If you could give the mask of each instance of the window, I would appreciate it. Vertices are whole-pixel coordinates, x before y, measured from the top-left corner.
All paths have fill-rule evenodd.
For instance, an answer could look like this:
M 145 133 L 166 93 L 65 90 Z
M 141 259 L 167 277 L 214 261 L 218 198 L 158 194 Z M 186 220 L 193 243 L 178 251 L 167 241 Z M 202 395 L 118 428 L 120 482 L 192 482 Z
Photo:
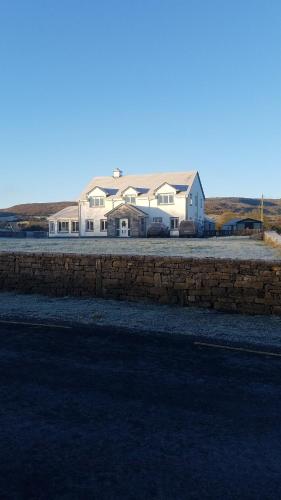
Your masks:
M 171 218 L 170 219 L 170 228 L 171 230 L 175 230 L 178 229 L 179 225 L 179 218 L 177 217 L 173 217 Z
M 158 198 L 158 205 L 169 204 L 174 204 L 174 195 L 172 194 L 159 194 L 157 200 Z
M 58 221 L 58 232 L 69 232 L 69 222 L 67 221 Z
M 192 192 L 191 194 L 190 192 L 189 199 L 189 203 L 191 207 L 193 204 Z
M 153 222 L 160 223 L 162 223 L 162 219 L 163 221 L 162 217 L 154 217 L 153 220 Z
M 79 232 L 79 222 L 77 221 L 72 221 L 71 224 L 71 232 L 75 233 Z
M 55 224 L 54 222 L 50 222 L 49 225 L 49 232 L 51 233 L 55 233 Z
M 136 196 L 134 195 L 128 195 L 124 197 L 124 199 L 125 203 L 129 203 L 135 205 L 136 203 Z
M 101 233 L 102 231 L 106 231 L 107 229 L 107 220 L 105 219 L 101 219 L 100 222 L 100 229 Z
M 86 220 L 86 232 L 93 232 L 94 230 L 94 220 Z
M 92 197 L 89 199 L 90 205 L 90 207 L 97 207 L 104 206 L 105 204 L 105 198 L 103 197 L 95 196 L 97 197 Z

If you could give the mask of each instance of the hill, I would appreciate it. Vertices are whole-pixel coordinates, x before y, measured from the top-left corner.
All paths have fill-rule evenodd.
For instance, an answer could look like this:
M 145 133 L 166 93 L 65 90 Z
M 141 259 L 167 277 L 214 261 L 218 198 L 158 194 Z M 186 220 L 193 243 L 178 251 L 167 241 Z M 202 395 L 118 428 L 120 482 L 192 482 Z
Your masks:
M 240 217 L 250 217 L 260 219 L 260 210 L 261 200 L 253 198 L 229 197 L 220 197 L 216 198 L 210 198 L 206 199 L 206 214 L 217 222 L 218 227 L 231 218 Z M 266 199 L 264 202 L 264 213 L 265 227 L 270 228 L 281 228 L 281 199 Z
M 222 197 L 217 198 L 208 198 L 206 201 L 206 213 L 209 214 L 219 215 L 227 211 L 233 212 L 239 215 L 241 214 L 245 215 L 254 211 L 260 210 L 261 199 L 250 198 L 228 197 L 230 198 Z M 264 202 L 264 214 L 270 216 L 281 216 L 281 199 L 265 199 Z
M 62 202 L 38 203 L 22 204 L 3 209 L 0 209 L 0 212 L 7 212 L 11 214 L 16 215 L 23 217 L 47 217 L 71 205 L 76 203 L 72 201 L 64 201 Z

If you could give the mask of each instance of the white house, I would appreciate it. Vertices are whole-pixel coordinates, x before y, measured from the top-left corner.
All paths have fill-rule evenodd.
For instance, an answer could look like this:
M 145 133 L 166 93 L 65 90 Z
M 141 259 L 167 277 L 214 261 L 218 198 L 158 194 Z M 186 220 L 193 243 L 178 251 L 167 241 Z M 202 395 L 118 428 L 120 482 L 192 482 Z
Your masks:
M 171 236 L 178 236 L 180 222 L 186 220 L 195 222 L 198 227 L 203 227 L 204 221 L 204 207 L 205 197 L 198 171 L 175 173 L 174 172 L 142 175 L 123 175 L 121 170 L 115 169 L 112 176 L 93 178 L 80 195 L 77 206 L 71 206 L 64 209 L 49 218 L 49 237 L 102 237 L 106 236 L 113 237 L 145 237 L 150 223 L 158 222 L 169 228 Z

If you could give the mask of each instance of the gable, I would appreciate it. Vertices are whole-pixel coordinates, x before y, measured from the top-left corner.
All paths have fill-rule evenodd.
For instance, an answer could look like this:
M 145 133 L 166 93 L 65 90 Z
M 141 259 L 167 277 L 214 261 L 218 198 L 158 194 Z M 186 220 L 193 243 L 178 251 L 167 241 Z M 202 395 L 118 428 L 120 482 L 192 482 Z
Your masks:
M 130 186 L 129 187 L 125 189 L 122 193 L 123 196 L 132 195 L 133 195 L 137 196 L 139 193 L 136 189 Z
M 172 193 L 174 194 L 176 193 L 176 189 L 172 185 L 168 183 L 164 183 L 155 190 L 155 195 L 168 193 Z
M 122 216 L 126 213 L 133 213 L 140 216 L 147 216 L 147 213 L 138 207 L 137 207 L 134 205 L 127 204 L 125 203 L 121 203 L 116 207 L 111 210 L 105 214 L 106 217 L 111 216 L 115 214 L 118 215 L 118 212 L 122 212 Z
M 93 197 L 95 196 L 104 197 L 106 196 L 106 192 L 101 188 L 97 186 L 94 189 L 88 193 L 88 197 Z

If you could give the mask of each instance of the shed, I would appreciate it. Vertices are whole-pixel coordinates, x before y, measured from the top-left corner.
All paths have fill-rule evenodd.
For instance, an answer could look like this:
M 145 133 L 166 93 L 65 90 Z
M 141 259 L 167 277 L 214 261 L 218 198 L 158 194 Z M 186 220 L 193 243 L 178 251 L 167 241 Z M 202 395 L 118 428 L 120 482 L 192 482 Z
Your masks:
M 234 233 L 242 232 L 247 231 L 262 231 L 263 227 L 263 222 L 260 220 L 250 218 L 246 218 L 240 219 L 236 218 L 238 219 L 233 219 L 227 222 L 223 225 L 222 229 Z
M 204 221 L 204 232 L 211 232 L 216 230 L 216 224 L 215 220 L 207 216 L 205 216 Z

